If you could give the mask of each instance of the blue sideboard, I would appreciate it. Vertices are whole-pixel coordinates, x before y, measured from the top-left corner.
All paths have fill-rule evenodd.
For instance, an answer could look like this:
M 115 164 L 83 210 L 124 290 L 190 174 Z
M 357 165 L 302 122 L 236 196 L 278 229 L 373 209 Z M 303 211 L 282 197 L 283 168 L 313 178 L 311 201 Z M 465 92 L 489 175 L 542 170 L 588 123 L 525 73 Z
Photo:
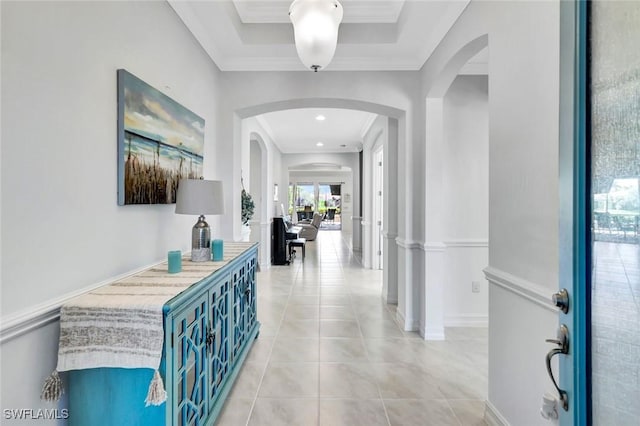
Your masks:
M 162 360 L 159 370 L 167 392 L 167 401 L 161 405 L 145 407 L 145 397 L 154 372 L 150 369 L 96 368 L 67 371 L 69 401 L 69 424 L 82 426 L 111 425 L 195 425 L 212 425 L 218 416 L 259 330 L 256 300 L 257 244 L 236 243 L 237 255 L 225 260 L 226 264 L 168 301 L 163 307 L 164 341 Z

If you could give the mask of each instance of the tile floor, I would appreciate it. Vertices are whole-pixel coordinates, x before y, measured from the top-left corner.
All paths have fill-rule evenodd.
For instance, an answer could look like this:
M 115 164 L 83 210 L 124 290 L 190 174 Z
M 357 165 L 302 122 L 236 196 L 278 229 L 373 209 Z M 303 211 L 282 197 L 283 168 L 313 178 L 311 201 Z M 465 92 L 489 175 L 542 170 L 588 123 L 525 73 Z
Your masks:
M 415 333 L 402 331 L 394 322 L 393 308 L 381 301 L 382 273 L 377 271 L 363 269 L 346 242 L 348 236 L 338 231 L 321 231 L 316 241 L 307 243 L 305 261 L 300 255 L 289 266 L 274 266 L 258 274 L 258 318 L 261 323 L 261 332 L 249 355 L 219 419 L 217 426 L 260 425 L 384 426 L 395 425 L 410 426 L 483 425 L 484 404 L 487 394 L 487 328 L 450 328 L 446 330 L 447 341 L 426 342 Z
M 635 244 L 597 241 L 594 245 L 592 295 L 592 382 L 593 424 L 614 424 L 618 426 L 638 426 L 640 416 L 640 339 L 640 245 Z

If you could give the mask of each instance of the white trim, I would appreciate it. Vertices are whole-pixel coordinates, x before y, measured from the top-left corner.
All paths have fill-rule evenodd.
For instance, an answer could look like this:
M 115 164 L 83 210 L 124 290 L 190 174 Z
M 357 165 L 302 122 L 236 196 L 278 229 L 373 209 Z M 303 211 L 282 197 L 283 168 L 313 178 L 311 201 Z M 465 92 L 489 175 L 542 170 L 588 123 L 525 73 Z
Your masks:
M 366 24 L 373 23 L 397 24 L 405 0 L 394 0 L 396 1 L 373 2 L 369 2 L 362 4 L 358 2 L 348 2 L 343 5 L 346 12 L 342 23 L 362 23 Z M 243 24 L 290 24 L 288 13 L 290 6 L 289 2 L 268 2 L 232 0 L 238 15 Z
M 491 402 L 487 400 L 485 403 L 485 408 L 484 419 L 489 426 L 511 426 L 508 422 L 501 414 Z
M 485 62 L 468 62 L 459 70 L 458 75 L 489 75 L 489 64 Z
M 483 270 L 487 280 L 492 284 L 499 286 L 533 302 L 553 312 L 558 312 L 557 308 L 552 304 L 550 296 L 550 290 L 544 287 L 508 273 L 493 267 L 489 266 Z
M 435 341 L 442 341 L 446 340 L 444 327 L 428 327 L 423 330 L 422 336 L 423 335 L 424 340 Z
M 422 249 L 424 244 L 418 241 L 410 240 L 406 240 L 402 238 L 398 237 L 396 237 L 395 241 L 399 247 L 409 250 L 415 250 Z
M 373 113 L 370 113 L 366 118 L 360 131 L 361 139 L 364 140 L 366 135 L 375 121 L 377 119 L 378 115 Z M 374 143 L 372 146 L 376 143 L 375 142 L 382 132 L 382 128 L 377 136 L 374 138 L 373 137 Z
M 444 245 L 448 248 L 487 248 L 489 244 L 487 239 L 458 239 L 454 240 L 450 240 L 444 241 Z
M 428 252 L 443 252 L 446 250 L 447 246 L 445 243 L 441 242 L 427 242 L 425 243 L 424 243 L 422 247 L 421 247 L 423 251 Z
M 398 309 L 396 307 L 396 315 L 395 319 L 396 321 L 403 331 L 417 331 L 419 328 L 419 324 L 417 321 L 407 320 L 403 313 Z
M 61 306 L 73 298 L 113 282 L 127 277 L 164 263 L 164 260 L 105 280 L 100 282 L 66 294 L 62 296 L 39 304 L 31 307 L 2 317 L 0 324 L 0 344 L 39 328 L 43 327 L 58 320 Z
M 393 240 L 397 242 L 398 234 L 396 233 L 389 232 L 383 231 L 382 233 L 383 237 L 389 240 Z M 366 221 L 367 225 L 370 225 L 371 223 Z
M 277 145 L 275 137 L 272 135 L 274 134 L 272 129 L 268 122 L 266 120 L 263 115 L 259 115 L 255 116 L 255 118 L 258 123 L 262 128 L 273 143 L 280 149 L 281 148 Z
M 235 57 L 216 55 L 214 61 L 221 71 L 291 71 L 308 72 L 309 70 L 302 64 L 297 55 L 292 55 L 285 57 Z M 375 57 L 344 57 L 336 56 L 323 72 L 334 71 L 419 71 L 426 60 L 411 58 L 398 58 L 394 59 Z M 204 47 L 210 57 L 215 57 L 209 52 L 214 50 L 214 46 Z M 206 42 L 206 46 L 215 44 Z M 172 6 L 177 0 L 172 0 Z M 196 37 L 200 42 L 200 37 Z
M 444 321 L 444 327 L 488 327 L 488 315 L 470 314 L 463 314 L 461 315 L 449 316 L 445 316 Z

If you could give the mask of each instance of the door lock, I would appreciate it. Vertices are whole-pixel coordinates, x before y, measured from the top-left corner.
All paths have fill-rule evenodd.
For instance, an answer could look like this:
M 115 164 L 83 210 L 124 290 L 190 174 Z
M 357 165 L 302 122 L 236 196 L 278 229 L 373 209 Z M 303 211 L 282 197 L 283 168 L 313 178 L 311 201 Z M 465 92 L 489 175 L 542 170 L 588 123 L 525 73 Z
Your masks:
M 567 290 L 563 288 L 557 292 L 552 295 L 552 300 L 553 304 L 561 310 L 565 314 L 567 314 L 569 309 L 569 295 Z
M 568 354 L 569 350 L 569 331 L 566 325 L 562 324 L 558 329 L 557 335 L 557 339 L 546 339 L 546 342 L 555 344 L 557 346 L 549 351 L 546 356 L 546 365 L 548 374 L 559 395 L 560 404 L 565 411 L 568 411 L 568 395 L 566 391 L 560 389 L 551 369 L 551 361 L 552 357 L 558 354 Z

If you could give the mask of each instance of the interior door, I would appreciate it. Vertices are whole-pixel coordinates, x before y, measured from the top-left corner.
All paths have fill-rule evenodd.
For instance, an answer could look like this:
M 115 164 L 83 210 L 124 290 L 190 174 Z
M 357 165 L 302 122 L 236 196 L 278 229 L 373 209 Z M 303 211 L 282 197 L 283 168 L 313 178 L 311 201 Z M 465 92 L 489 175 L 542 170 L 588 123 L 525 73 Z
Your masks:
M 560 325 L 567 327 L 549 342 L 554 345 L 546 360 L 558 353 L 560 376 L 558 390 L 561 401 L 559 411 L 561 425 L 637 425 L 640 417 L 640 265 L 639 235 L 640 197 L 638 186 L 640 175 L 640 52 L 637 47 L 640 42 L 640 2 L 561 2 L 561 186 L 560 284 L 568 289 L 553 296 L 556 304 L 565 310 L 559 314 Z

